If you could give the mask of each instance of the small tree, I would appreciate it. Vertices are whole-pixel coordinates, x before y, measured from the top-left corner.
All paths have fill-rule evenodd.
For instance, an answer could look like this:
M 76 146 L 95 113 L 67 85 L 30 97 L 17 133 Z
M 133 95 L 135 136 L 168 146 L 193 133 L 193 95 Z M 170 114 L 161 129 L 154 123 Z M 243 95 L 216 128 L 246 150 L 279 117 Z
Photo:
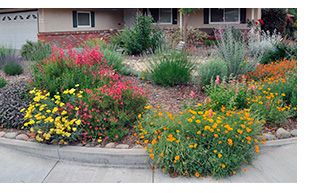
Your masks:
M 275 30 L 278 32 L 283 33 L 285 30 L 286 25 L 287 21 L 286 22 L 287 13 L 286 9 L 273 8 L 270 8 L 266 9 L 262 9 L 262 18 L 264 22 L 264 24 L 261 28 L 265 31 L 270 31 L 272 34 Z

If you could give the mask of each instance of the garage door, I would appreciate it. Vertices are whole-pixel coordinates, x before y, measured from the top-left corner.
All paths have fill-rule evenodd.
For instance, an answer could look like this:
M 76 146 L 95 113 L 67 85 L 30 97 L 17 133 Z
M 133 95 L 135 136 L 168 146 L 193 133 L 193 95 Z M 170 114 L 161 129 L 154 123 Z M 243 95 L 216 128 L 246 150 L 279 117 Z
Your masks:
M 28 12 L 6 13 L 0 13 L 0 46 L 4 46 L 17 49 L 20 49 L 24 43 L 28 40 L 33 41 L 37 41 L 38 26 L 37 17 L 37 11 L 30 11 L 32 12 Z

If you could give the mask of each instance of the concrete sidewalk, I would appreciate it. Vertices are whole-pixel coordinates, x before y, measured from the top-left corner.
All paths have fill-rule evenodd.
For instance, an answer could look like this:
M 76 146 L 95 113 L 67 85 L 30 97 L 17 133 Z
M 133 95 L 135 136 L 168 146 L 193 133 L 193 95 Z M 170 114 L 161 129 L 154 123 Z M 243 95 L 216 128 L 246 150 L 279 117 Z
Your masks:
M 242 171 L 238 174 L 229 178 L 218 180 L 209 177 L 207 178 L 188 178 L 182 177 L 172 178 L 158 170 L 153 171 L 150 169 L 116 168 L 111 168 L 101 167 L 97 165 L 82 164 L 77 162 L 72 162 L 34 157 L 32 157 L 27 154 L 7 148 L 0 147 L 0 182 L 138 182 L 157 183 L 161 182 L 168 183 L 166 182 L 173 183 L 177 182 L 181 183 L 194 182 L 200 183 L 219 182 L 297 182 L 297 143 L 275 147 L 266 147 L 257 158 L 252 165 L 246 166 L 247 172 Z

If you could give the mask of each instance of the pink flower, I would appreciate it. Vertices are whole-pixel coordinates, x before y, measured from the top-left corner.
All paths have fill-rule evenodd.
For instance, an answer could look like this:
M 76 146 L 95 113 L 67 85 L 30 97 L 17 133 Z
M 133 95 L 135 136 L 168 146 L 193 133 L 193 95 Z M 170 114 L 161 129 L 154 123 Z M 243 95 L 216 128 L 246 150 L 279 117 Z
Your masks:
M 209 111 L 209 117 L 213 117 L 213 110 L 211 108 Z
M 191 91 L 189 95 L 191 99 L 192 98 L 195 98 L 196 94 L 194 91 Z
M 220 84 L 220 76 L 218 74 L 216 77 L 216 81 L 215 82 L 217 85 Z

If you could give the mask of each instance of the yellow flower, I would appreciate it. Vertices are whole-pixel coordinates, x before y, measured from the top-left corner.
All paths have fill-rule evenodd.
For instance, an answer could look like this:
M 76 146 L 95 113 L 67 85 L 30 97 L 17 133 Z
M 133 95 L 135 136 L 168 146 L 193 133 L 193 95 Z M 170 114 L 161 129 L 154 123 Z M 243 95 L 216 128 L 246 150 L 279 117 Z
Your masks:
M 77 107 L 73 108 L 77 111 L 80 109 Z
M 143 107 L 147 110 L 151 109 L 153 107 L 150 105 Z
M 66 115 L 67 113 L 67 111 L 63 110 L 61 114 L 62 115 Z
M 81 123 L 81 120 L 77 120 L 74 122 L 78 125 L 82 124 Z
M 217 150 L 213 150 L 214 154 L 215 153 L 219 152 Z
M 199 120 L 194 121 L 198 124 L 200 124 L 202 122 Z
M 81 85 L 77 84 L 76 83 L 75 87 L 79 87 Z
M 221 164 L 221 166 L 223 169 L 227 166 L 225 164 Z
M 153 161 L 154 158 L 154 154 L 150 154 L 149 156 Z
M 200 135 L 201 133 L 201 131 L 197 131 L 197 134 Z
M 218 134 L 214 134 L 214 137 L 217 138 L 218 138 Z
M 26 111 L 25 110 L 25 108 L 23 108 L 19 111 L 22 112 Z
M 187 121 L 190 123 L 193 121 L 192 117 L 191 119 L 190 117 Z
M 75 127 L 73 127 L 72 130 L 74 132 L 78 129 Z
M 220 152 L 218 155 L 218 158 L 221 158 L 222 156 L 222 154 Z
M 100 138 L 96 141 L 98 141 L 98 143 L 102 143 L 102 139 Z

